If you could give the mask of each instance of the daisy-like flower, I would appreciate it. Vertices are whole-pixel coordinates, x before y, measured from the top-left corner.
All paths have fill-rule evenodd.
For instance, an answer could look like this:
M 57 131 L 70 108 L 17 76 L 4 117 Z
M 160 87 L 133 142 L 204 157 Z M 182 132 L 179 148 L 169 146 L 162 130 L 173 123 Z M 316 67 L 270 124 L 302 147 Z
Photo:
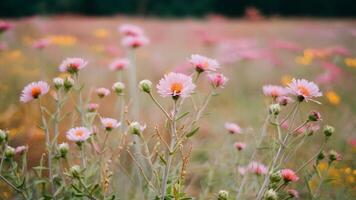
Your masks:
M 142 125 L 138 122 L 134 121 L 135 122 L 131 122 L 129 125 L 129 129 L 130 133 L 136 135 L 140 136 L 142 132 L 146 129 L 146 125 Z
M 218 62 L 216 60 L 208 58 L 207 57 L 196 54 L 192 54 L 190 59 L 189 62 L 194 66 L 196 71 L 199 73 L 201 73 L 205 71 L 216 71 L 220 66 Z
M 95 90 L 97 91 L 96 92 L 99 98 L 102 98 L 109 95 L 110 94 L 110 90 L 106 88 L 99 88 Z
M 284 87 L 275 85 L 266 85 L 262 87 L 263 91 L 263 92 L 265 96 L 270 96 L 268 97 L 276 98 L 281 96 L 285 96 L 288 92 Z
M 68 140 L 79 143 L 86 141 L 91 135 L 91 134 L 90 130 L 84 127 L 77 127 L 73 128 L 68 131 L 67 130 L 66 136 Z
M 288 84 L 288 88 L 287 88 L 289 93 L 296 96 L 300 102 L 301 101 L 306 100 L 306 101 L 311 100 L 315 97 L 319 97 L 323 95 L 322 94 L 319 89 L 319 88 L 314 82 L 310 82 L 304 79 L 293 79 L 291 83 Z
M 234 134 L 236 133 L 240 134 L 242 133 L 242 129 L 237 124 L 230 122 L 226 122 L 224 126 L 225 126 L 225 128 L 230 134 Z
M 119 127 L 122 124 L 115 119 L 109 118 L 102 118 L 100 119 L 102 124 L 106 131 L 110 131 L 114 129 Z
M 115 71 L 120 71 L 127 68 L 129 66 L 130 62 L 128 59 L 124 58 L 118 58 L 114 60 L 110 63 L 109 68 L 110 70 Z
M 34 99 L 38 99 L 39 97 L 44 95 L 48 93 L 50 87 L 49 86 L 47 83 L 48 82 L 40 81 L 38 82 L 33 82 L 29 84 L 23 89 L 20 99 L 21 102 L 25 103 L 30 101 Z
M 137 48 L 148 44 L 149 43 L 149 39 L 145 36 L 141 35 L 139 36 L 127 36 L 122 39 L 122 44 L 124 47 L 133 48 Z
M 290 197 L 295 198 L 299 198 L 299 194 L 297 190 L 292 189 L 288 189 L 287 192 L 290 196 Z
M 299 180 L 299 178 L 293 170 L 289 169 L 282 169 L 281 172 L 280 171 L 282 177 L 285 182 L 295 182 Z
M 258 162 L 254 161 L 253 161 L 248 165 L 248 169 L 250 173 L 253 173 L 257 175 L 262 175 L 267 174 L 268 170 L 266 166 Z
M 139 27 L 135 25 L 129 24 L 124 24 L 120 26 L 119 25 L 118 31 L 124 35 L 127 36 L 138 36 L 143 35 L 143 30 Z
M 246 148 L 246 144 L 241 142 L 236 142 L 235 144 L 234 142 L 234 147 L 239 151 L 240 151 Z
M 63 72 L 67 72 L 73 74 L 78 73 L 78 71 L 84 68 L 88 63 L 88 62 L 81 58 L 66 58 L 61 64 L 59 68 L 60 71 Z
M 90 112 L 96 112 L 99 107 L 99 104 L 93 103 L 89 103 L 87 110 Z
M 27 149 L 27 146 L 19 146 L 15 148 L 15 154 L 17 155 L 21 155 L 25 153 Z
M 47 47 L 51 44 L 51 41 L 49 39 L 43 38 L 45 39 L 40 39 L 34 42 L 32 45 L 33 48 L 41 50 Z
M 211 73 L 207 75 L 210 83 L 211 83 L 214 88 L 223 88 L 227 81 L 228 81 L 228 77 L 227 79 L 223 74 L 217 73 Z
M 193 92 L 196 86 L 195 85 L 192 81 L 191 77 L 180 73 L 176 73 L 172 72 L 164 76 L 159 82 L 157 86 L 158 92 L 162 97 L 167 97 L 171 96 L 174 100 L 176 100 L 180 97 L 185 98 L 190 96 Z

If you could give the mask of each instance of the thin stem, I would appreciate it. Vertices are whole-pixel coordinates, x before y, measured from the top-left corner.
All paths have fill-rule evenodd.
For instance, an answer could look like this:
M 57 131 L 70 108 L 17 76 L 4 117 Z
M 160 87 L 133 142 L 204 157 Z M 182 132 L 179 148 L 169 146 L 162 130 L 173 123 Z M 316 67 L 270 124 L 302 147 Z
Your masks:
M 26 191 L 24 191 L 20 189 L 19 189 L 8 180 L 3 176 L 0 174 L 0 178 L 14 190 L 23 196 L 23 198 L 27 200 L 28 198 L 25 192 Z
M 148 93 L 151 98 L 154 102 L 162 111 L 169 120 L 172 121 L 172 119 L 168 113 L 163 107 L 156 99 L 152 94 L 150 91 L 149 93 Z
M 320 153 L 323 149 L 327 142 L 326 140 L 321 146 L 318 152 L 313 156 L 306 162 L 294 172 L 297 173 L 298 173 L 309 164 L 314 160 L 316 159 L 314 158 L 317 158 Z

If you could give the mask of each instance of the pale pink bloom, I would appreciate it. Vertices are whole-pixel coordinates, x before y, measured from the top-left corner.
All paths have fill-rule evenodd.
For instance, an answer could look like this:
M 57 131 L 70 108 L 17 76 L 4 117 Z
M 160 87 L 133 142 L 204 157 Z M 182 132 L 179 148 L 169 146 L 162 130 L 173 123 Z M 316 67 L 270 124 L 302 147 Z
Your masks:
M 118 31 L 119 29 L 119 32 L 126 36 L 138 36 L 143 35 L 143 30 L 139 27 L 135 25 L 129 24 L 124 24 L 120 26 L 119 25 Z
M 281 128 L 286 129 L 288 129 L 289 125 L 287 121 L 285 121 L 281 124 Z
M 115 71 L 119 71 L 124 69 L 128 67 L 130 63 L 130 61 L 128 59 L 124 58 L 118 58 L 116 59 L 111 62 L 109 66 L 110 70 Z
M 60 71 L 63 72 L 76 73 L 80 70 L 84 68 L 88 63 L 88 62 L 81 58 L 66 58 L 61 64 L 59 68 Z
M 268 170 L 266 166 L 258 162 L 254 161 L 253 161 L 248 165 L 248 169 L 250 173 L 253 173 L 257 175 L 262 175 L 267 174 Z
M 99 107 L 99 104 L 93 103 L 89 103 L 88 107 L 88 111 L 91 112 L 96 112 Z
M 23 89 L 20 99 L 21 102 L 25 103 L 31 101 L 31 100 L 39 98 L 39 97 L 48 93 L 50 87 L 49 86 L 46 82 L 42 81 L 37 81 L 39 82 L 33 82 L 29 84 Z
M 244 175 L 245 175 L 247 170 L 246 167 L 240 167 L 240 165 L 237 169 L 239 174 L 243 176 Z
M 145 36 L 141 35 L 142 36 L 127 36 L 122 39 L 122 44 L 124 47 L 137 48 L 148 44 L 149 43 L 149 39 Z
M 262 89 L 265 96 L 267 96 L 271 97 L 276 98 L 280 96 L 285 96 L 288 92 L 284 87 L 275 85 L 264 85 Z
M 5 32 L 11 28 L 12 28 L 12 25 L 9 23 L 4 21 L 0 21 L 0 34 L 4 32 Z
M 299 194 L 297 190 L 292 189 L 288 189 L 287 192 L 292 198 L 299 198 Z
M 228 77 L 227 79 L 223 74 L 217 73 L 212 73 L 208 74 L 209 83 L 210 82 L 213 86 L 213 87 L 217 88 L 219 87 L 223 88 L 227 81 L 228 81 Z
M 109 95 L 111 93 L 109 89 L 105 88 L 101 87 L 103 88 L 100 88 L 96 89 L 96 94 L 97 92 L 98 97 L 102 98 Z
M 288 84 L 288 92 L 293 95 L 297 96 L 297 97 L 299 101 L 303 101 L 305 99 L 306 101 L 311 100 L 315 97 L 319 97 L 323 95 L 322 94 L 319 89 L 319 88 L 314 82 L 310 82 L 304 79 L 293 79 L 291 83 Z
M 234 134 L 236 133 L 240 134 L 242 133 L 242 129 L 237 124 L 230 122 L 226 122 L 225 125 L 225 129 L 227 129 L 230 134 Z
M 158 93 L 163 97 L 167 97 L 171 96 L 175 99 L 180 97 L 184 98 L 188 97 L 193 93 L 196 86 L 193 82 L 191 77 L 180 73 L 176 73 L 172 72 L 163 76 L 165 77 L 161 79 L 157 85 Z
M 195 67 L 196 71 L 200 73 L 206 71 L 216 71 L 220 66 L 218 62 L 216 60 L 208 58 L 207 57 L 196 54 L 192 54 L 190 60 L 189 60 L 191 64 Z
M 287 96 L 278 96 L 276 100 L 280 105 L 285 106 L 294 101 L 293 100 L 293 99 Z
M 92 134 L 89 129 L 88 129 L 84 127 L 75 127 L 77 128 L 73 128 L 68 131 L 67 130 L 66 136 L 68 140 L 75 142 L 83 142 L 87 140 L 91 135 Z
M 20 155 L 24 154 L 26 151 L 28 147 L 26 146 L 19 146 L 15 148 L 15 154 Z
M 239 151 L 240 151 L 246 148 L 246 144 L 241 142 L 236 142 L 235 144 L 234 142 L 234 147 Z
M 32 46 L 33 48 L 42 50 L 43 49 L 47 47 L 51 44 L 51 41 L 49 39 L 43 38 L 45 39 L 40 39 L 34 42 Z
M 289 169 L 282 169 L 281 172 L 280 171 L 282 177 L 285 182 L 295 182 L 299 180 L 299 178 L 293 170 Z
M 107 131 L 110 131 L 120 126 L 122 124 L 115 119 L 109 118 L 102 118 L 100 119 L 103 126 Z

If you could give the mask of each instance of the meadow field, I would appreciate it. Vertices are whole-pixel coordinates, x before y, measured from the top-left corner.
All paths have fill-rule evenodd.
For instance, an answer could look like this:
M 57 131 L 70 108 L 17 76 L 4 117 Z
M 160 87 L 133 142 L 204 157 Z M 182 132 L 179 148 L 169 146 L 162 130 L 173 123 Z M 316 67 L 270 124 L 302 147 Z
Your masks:
M 2 141 L 0 171 L 3 178 L 0 182 L 0 199 L 194 199 L 204 200 L 217 199 L 288 199 L 293 197 L 288 191 L 295 188 L 300 199 L 356 199 L 356 165 L 355 161 L 356 143 L 356 20 L 350 20 L 294 18 L 288 19 L 273 18 L 264 20 L 228 19 L 218 16 L 212 16 L 205 19 L 170 19 L 115 17 L 47 16 L 5 21 L 12 27 L 0 34 L 0 127 L 8 136 L 7 142 Z M 291 94 L 286 107 L 263 92 L 263 86 L 274 85 L 289 87 L 294 78 L 312 81 L 319 87 L 322 93 L 309 101 L 297 101 Z M 183 104 L 183 97 L 175 96 L 182 85 L 174 85 L 174 102 L 172 111 L 172 100 L 157 90 L 156 86 L 163 76 L 173 72 L 191 75 L 200 92 L 193 93 L 194 98 L 184 101 L 186 107 L 176 108 L 176 103 Z M 59 68 L 63 60 L 76 57 L 84 59 L 88 64 L 80 72 L 80 81 L 85 85 L 74 85 L 72 91 L 62 93 L 64 100 L 60 117 L 56 115 L 56 100 L 60 90 L 54 86 L 52 80 L 56 77 L 64 78 L 71 74 L 75 82 L 79 81 L 79 76 L 74 76 L 77 72 L 60 72 Z M 104 148 L 106 144 L 110 146 L 106 151 L 96 146 L 94 136 L 84 145 L 68 140 L 68 130 L 77 126 L 86 126 L 92 133 L 101 128 L 100 117 L 111 117 L 121 122 L 121 126 L 111 132 L 107 143 L 105 132 L 95 134 L 100 144 L 105 135 Z M 202 71 L 195 75 L 191 57 L 194 53 L 217 60 L 220 66 L 219 70 L 226 78 L 222 85 L 212 82 Z M 47 95 L 43 95 L 41 113 L 36 102 L 23 103 L 19 100 L 23 89 L 27 84 L 43 80 L 52 86 Z M 140 47 L 130 49 L 122 45 L 123 36 L 119 27 L 126 24 L 131 24 L 141 27 L 149 41 Z M 273 169 L 289 168 L 297 171 L 301 165 L 303 170 L 298 172 L 299 181 L 284 182 L 275 187 L 265 185 L 274 173 Z M 63 142 L 69 143 L 70 161 L 62 163 L 56 156 L 58 145 Z M 173 137 L 167 129 L 185 136 L 173 152 L 166 153 L 165 146 Z M 115 58 L 128 58 L 131 64 L 118 72 L 109 69 Z M 125 84 L 124 92 L 115 90 L 108 96 L 96 88 L 110 88 L 118 80 Z M 26 157 L 19 153 L 6 159 L 7 146 L 17 147 L 25 144 Z M 46 132 L 41 115 L 56 127 L 48 130 L 54 142 L 46 149 Z M 47 172 L 47 152 L 52 152 L 55 167 L 51 173 Z M 74 163 L 82 169 L 84 186 L 73 171 Z M 271 163 L 279 148 L 286 153 L 277 158 L 279 165 Z M 164 108 L 157 107 L 150 97 L 151 92 Z M 294 118 L 279 123 L 278 115 L 288 119 L 290 110 Z M 327 125 L 335 127 L 330 137 L 325 130 Z M 172 154 L 176 155 L 170 169 L 165 173 Z M 262 171 L 254 171 L 257 175 L 246 176 L 255 166 Z M 132 132 L 134 120 L 142 124 Z M 95 114 L 89 115 L 92 111 L 84 109 L 91 104 Z M 282 140 L 284 134 L 291 134 L 284 139 L 291 145 L 286 145 Z M 226 122 L 233 122 L 235 129 L 231 130 Z M 84 98 L 77 105 L 77 94 Z M 89 157 L 87 161 L 80 161 L 86 153 Z M 144 79 L 150 80 L 139 85 L 140 92 L 137 83 Z M 134 63 L 137 72 L 129 71 Z M 193 130 L 183 132 L 190 124 Z M 325 158 L 313 156 L 322 152 Z M 83 124 L 83 114 L 89 124 Z M 252 156 L 256 166 L 250 165 Z M 196 111 L 198 116 L 189 118 Z M 179 118 L 177 128 L 174 119 Z M 94 190 L 87 194 L 87 188 Z M 18 163 L 13 170 L 13 162 Z M 76 192 L 76 197 L 69 197 Z

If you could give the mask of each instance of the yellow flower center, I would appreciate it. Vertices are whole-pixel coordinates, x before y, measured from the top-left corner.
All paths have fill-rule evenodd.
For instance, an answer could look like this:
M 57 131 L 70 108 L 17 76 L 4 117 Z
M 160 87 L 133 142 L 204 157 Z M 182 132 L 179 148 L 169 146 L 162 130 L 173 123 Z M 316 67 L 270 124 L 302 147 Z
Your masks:
M 181 93 L 182 89 L 183 89 L 183 85 L 180 83 L 173 83 L 171 86 L 171 91 L 173 94 L 177 94 Z
M 84 134 L 85 133 L 81 130 L 77 130 L 75 133 L 76 136 L 78 137 L 82 137 Z
M 39 87 L 33 87 L 31 90 L 31 94 L 33 98 L 38 98 L 41 93 L 41 88 Z
M 298 89 L 300 93 L 304 96 L 309 96 L 310 94 L 309 90 L 305 87 L 303 86 L 299 86 Z

